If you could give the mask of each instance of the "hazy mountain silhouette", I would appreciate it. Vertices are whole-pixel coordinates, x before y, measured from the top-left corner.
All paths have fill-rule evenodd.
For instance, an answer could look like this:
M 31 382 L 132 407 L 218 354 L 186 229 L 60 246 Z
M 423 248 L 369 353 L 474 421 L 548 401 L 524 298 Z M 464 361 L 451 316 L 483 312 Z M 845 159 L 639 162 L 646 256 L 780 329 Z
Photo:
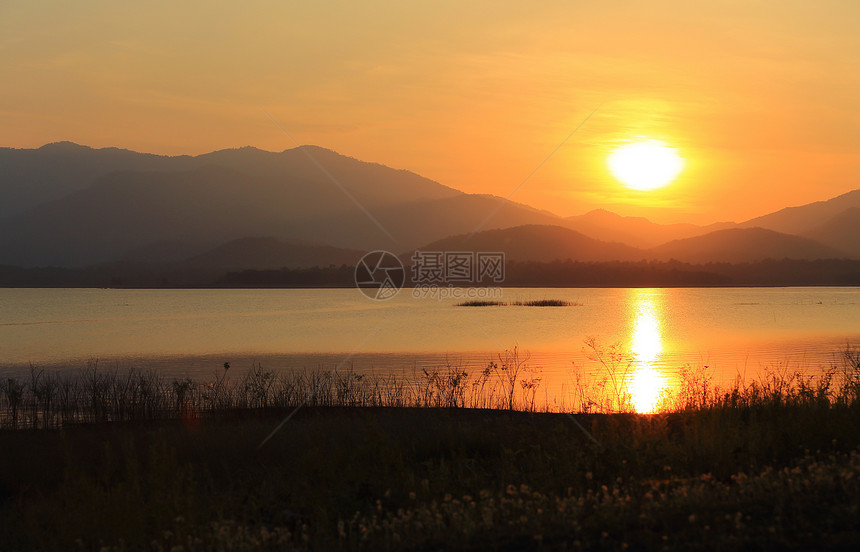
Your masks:
M 343 247 L 371 249 L 378 247 L 395 251 L 414 248 L 448 236 L 471 232 L 492 213 L 496 213 L 484 224 L 483 229 L 496 229 L 531 224 L 559 224 L 564 220 L 551 213 L 489 195 L 463 194 L 455 197 L 436 200 L 422 200 L 374 210 L 375 216 L 396 239 L 396 243 L 380 242 L 377 238 L 379 231 L 367 217 L 357 209 L 335 218 L 322 220 L 305 228 L 307 234 L 301 236 L 304 240 L 333 244 Z M 343 228 L 351 229 L 349 234 L 344 234 Z
M 44 202 L 57 199 L 87 187 L 111 173 L 124 172 L 183 172 L 214 165 L 258 177 L 315 183 L 327 187 L 336 187 L 325 173 L 308 157 L 308 153 L 359 200 L 366 206 L 383 205 L 424 198 L 429 199 L 453 196 L 462 193 L 408 171 L 392 169 L 379 164 L 363 162 L 317 146 L 305 146 L 272 153 L 251 147 L 222 150 L 197 156 L 163 156 L 113 148 L 96 149 L 67 142 L 57 142 L 35 149 L 0 148 L 0 219 L 12 216 Z
M 68 142 L 57 142 L 33 149 L 0 148 L 0 220 L 15 215 L 44 202 L 54 200 L 91 185 L 96 179 L 117 171 L 157 171 L 186 170 L 193 167 L 192 158 L 187 156 L 171 157 L 140 153 L 116 148 L 95 149 Z
M 197 268 L 216 268 L 230 270 L 254 269 L 259 270 L 289 268 L 301 268 L 339 266 L 344 265 L 353 266 L 367 252 L 362 250 L 351 250 L 324 246 L 293 243 L 270 237 L 268 238 L 243 238 L 230 241 L 202 254 L 190 258 L 182 265 Z
M 180 241 L 160 240 L 130 249 L 121 254 L 117 259 L 120 263 L 145 264 L 155 264 L 176 263 L 202 253 L 210 248 L 206 245 L 200 244 L 192 244 Z
M 825 201 L 820 201 L 804 205 L 784 208 L 778 211 L 743 222 L 738 226 L 745 227 L 760 227 L 791 234 L 802 235 L 828 223 L 833 218 L 851 208 L 860 207 L 860 188 Z
M 791 259 L 808 260 L 838 258 L 844 258 L 845 254 L 810 239 L 761 228 L 735 228 L 716 231 L 705 235 L 673 241 L 649 250 L 650 257 L 665 260 L 673 259 L 679 261 L 693 263 L 726 262 L 730 263 L 751 262 L 766 259 Z
M 116 173 L 103 178 L 97 184 L 58 200 L 47 203 L 0 223 L 0 264 L 79 266 L 111 261 L 129 250 L 160 241 L 173 241 L 214 245 L 240 236 L 253 235 L 286 235 L 292 229 L 284 212 L 291 198 L 284 187 L 279 188 L 244 174 L 218 167 L 207 167 L 180 173 Z
M 582 215 L 567 217 L 564 225 L 588 236 L 597 239 L 624 243 L 635 247 L 648 248 L 673 240 L 691 237 L 734 226 L 733 223 L 725 222 L 702 226 L 684 223 L 665 225 L 654 223 L 643 217 L 627 217 L 602 209 L 596 209 Z
M 62 141 L 33 150 L 0 148 L 0 264 L 27 266 L 82 266 L 112 262 L 173 263 L 191 258 L 234 268 L 251 268 L 237 263 L 243 260 L 258 267 L 309 266 L 282 264 L 288 258 L 337 264 L 357 251 L 379 249 L 406 251 L 421 247 L 453 249 L 491 213 L 496 212 L 464 246 L 471 250 L 505 250 L 516 260 L 617 260 L 672 257 L 699 262 L 784 258 L 860 257 L 860 189 L 829 200 L 785 209 L 745 222 L 734 232 L 727 222 L 702 227 L 690 224 L 659 225 L 640 217 L 625 217 L 600 209 L 569 219 L 490 195 L 466 194 L 407 171 L 359 161 L 313 145 L 273 153 L 250 147 L 224 150 L 196 156 L 158 156 L 113 148 L 95 149 Z M 266 240 L 244 238 L 267 235 Z
M 851 207 L 831 218 L 826 222 L 803 233 L 804 236 L 845 252 L 853 258 L 860 258 L 860 207 Z
M 156 243 L 193 244 L 198 249 L 249 236 L 270 236 L 297 242 L 315 242 L 343 248 L 400 250 L 460 232 L 470 231 L 500 204 L 500 197 L 465 194 L 412 173 L 352 159 L 321 148 L 305 146 L 324 171 L 299 148 L 276 153 L 247 148 L 220 151 L 196 157 L 156 158 L 157 163 L 180 160 L 184 170 L 151 172 L 137 171 L 112 172 L 98 178 L 92 185 L 0 221 L 0 263 L 27 266 L 51 265 L 80 266 L 122 259 Z M 561 221 L 556 215 L 507 201 L 486 228 Z M 84 159 L 113 153 L 63 144 L 63 156 L 81 150 Z M 366 214 L 370 212 L 394 238 L 393 242 Z M 360 203 L 362 209 L 330 179 L 330 175 Z
M 639 260 L 647 257 L 641 250 L 624 244 L 608 242 L 593 239 L 573 230 L 559 226 L 545 225 L 526 225 L 511 228 L 481 231 L 471 236 L 464 234 L 450 237 L 430 243 L 420 248 L 421 251 L 467 251 L 504 252 L 506 261 L 538 261 L 542 262 L 558 260 L 590 261 Z
M 361 161 L 318 146 L 306 145 L 299 148 L 295 148 L 275 153 L 250 147 L 218 151 L 196 157 L 196 161 L 203 164 L 229 168 L 244 173 L 278 181 L 283 185 L 285 178 L 290 185 L 299 182 L 314 183 L 313 187 L 304 191 L 312 195 L 318 192 L 319 187 L 332 188 L 344 195 L 330 177 L 346 189 L 365 209 L 383 205 L 391 205 L 422 199 L 438 199 L 463 195 L 461 191 L 443 185 L 407 170 L 395 169 L 380 164 Z M 356 209 L 355 204 L 345 196 L 351 209 Z

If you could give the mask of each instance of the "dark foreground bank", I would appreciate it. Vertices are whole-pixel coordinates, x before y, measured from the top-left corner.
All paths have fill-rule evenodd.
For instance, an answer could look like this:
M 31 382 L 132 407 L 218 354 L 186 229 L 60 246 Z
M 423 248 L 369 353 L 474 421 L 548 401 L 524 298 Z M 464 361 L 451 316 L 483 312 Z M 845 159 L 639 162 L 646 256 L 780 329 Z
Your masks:
M 622 414 L 569 415 L 472 409 L 315 407 L 301 409 L 262 448 L 260 444 L 290 411 L 235 410 L 220 417 L 129 423 L 86 424 L 61 430 L 18 430 L 0 432 L 0 548 L 7 550 L 239 550 L 274 549 L 348 550 L 693 549 L 856 549 L 860 544 L 860 402 L 835 403 L 811 396 L 805 399 L 762 401 L 649 416 Z

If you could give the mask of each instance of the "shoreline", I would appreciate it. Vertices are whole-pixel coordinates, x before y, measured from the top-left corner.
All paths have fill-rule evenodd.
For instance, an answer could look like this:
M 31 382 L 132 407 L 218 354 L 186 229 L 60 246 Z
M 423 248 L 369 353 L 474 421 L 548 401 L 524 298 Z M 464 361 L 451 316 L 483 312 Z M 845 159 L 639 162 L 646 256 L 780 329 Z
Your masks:
M 768 259 L 734 263 L 723 262 L 691 263 L 670 260 L 585 262 L 571 260 L 546 262 L 509 260 L 506 264 L 503 282 L 496 282 L 486 279 L 469 283 L 475 286 L 492 286 L 503 283 L 506 287 L 590 287 L 603 288 L 626 287 L 651 287 L 668 288 L 709 287 L 860 286 L 860 260 L 846 259 L 798 260 L 787 259 L 778 260 Z M 60 287 L 160 289 L 165 288 L 187 289 L 342 288 L 355 287 L 355 267 L 348 265 L 308 268 L 246 269 L 226 267 L 199 267 L 184 265 L 114 263 L 77 268 L 0 266 L 0 287 Z M 407 287 L 417 283 L 407 277 L 405 283 Z
M 226 362 L 205 377 L 175 377 L 149 367 L 105 367 L 93 362 L 77 371 L 49 371 L 33 366 L 21 378 L 8 375 L 0 380 L 0 429 L 60 429 L 69 424 L 158 420 L 170 418 L 220 418 L 224 413 L 253 411 L 266 412 L 309 407 L 392 407 L 482 409 L 569 414 L 616 413 L 676 413 L 691 409 L 734 407 L 740 398 L 752 404 L 807 401 L 811 397 L 824 406 L 833 407 L 860 399 L 860 349 L 848 345 L 833 365 L 815 373 L 776 367 L 748 377 L 739 375 L 730 384 L 715 378 L 707 368 L 680 368 L 670 381 L 657 390 L 637 386 L 639 367 L 613 357 L 614 351 L 594 348 L 595 371 L 572 370 L 564 395 L 542 383 L 544 374 L 529 367 L 529 358 L 515 348 L 499 354 L 496 360 L 475 369 L 453 364 L 413 370 L 411 376 L 403 373 L 365 373 L 354 368 L 277 371 L 258 362 L 243 370 Z

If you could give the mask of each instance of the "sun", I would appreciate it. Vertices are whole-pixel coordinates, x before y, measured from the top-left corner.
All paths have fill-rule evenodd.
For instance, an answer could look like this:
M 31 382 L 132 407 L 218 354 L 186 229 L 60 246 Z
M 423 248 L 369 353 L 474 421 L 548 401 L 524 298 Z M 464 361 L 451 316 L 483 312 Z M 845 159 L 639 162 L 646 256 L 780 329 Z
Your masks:
M 607 160 L 609 168 L 614 176 L 628 187 L 635 190 L 644 191 L 652 190 L 663 186 L 672 181 L 680 172 L 683 168 L 684 162 L 676 149 L 668 146 L 664 143 L 656 140 L 647 140 L 624 145 L 617 148 L 610 154 Z

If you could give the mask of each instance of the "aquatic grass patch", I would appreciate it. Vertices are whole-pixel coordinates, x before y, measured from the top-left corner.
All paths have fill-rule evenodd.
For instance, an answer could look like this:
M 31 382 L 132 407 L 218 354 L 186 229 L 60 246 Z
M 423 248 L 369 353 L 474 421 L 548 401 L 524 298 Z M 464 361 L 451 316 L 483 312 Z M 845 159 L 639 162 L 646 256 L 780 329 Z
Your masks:
M 508 304 L 500 301 L 480 300 L 471 300 L 462 302 L 456 304 L 456 306 L 467 307 L 480 307 L 501 306 L 505 306 Z
M 543 299 L 539 300 L 520 300 L 509 302 L 481 300 L 472 300 L 458 303 L 454 306 L 469 307 L 511 306 L 538 307 L 559 307 L 582 306 L 582 303 L 553 299 Z
M 539 307 L 559 307 L 582 306 L 582 303 L 573 302 L 555 299 L 542 299 L 540 300 L 526 300 L 524 301 L 520 300 L 510 303 L 514 306 Z

